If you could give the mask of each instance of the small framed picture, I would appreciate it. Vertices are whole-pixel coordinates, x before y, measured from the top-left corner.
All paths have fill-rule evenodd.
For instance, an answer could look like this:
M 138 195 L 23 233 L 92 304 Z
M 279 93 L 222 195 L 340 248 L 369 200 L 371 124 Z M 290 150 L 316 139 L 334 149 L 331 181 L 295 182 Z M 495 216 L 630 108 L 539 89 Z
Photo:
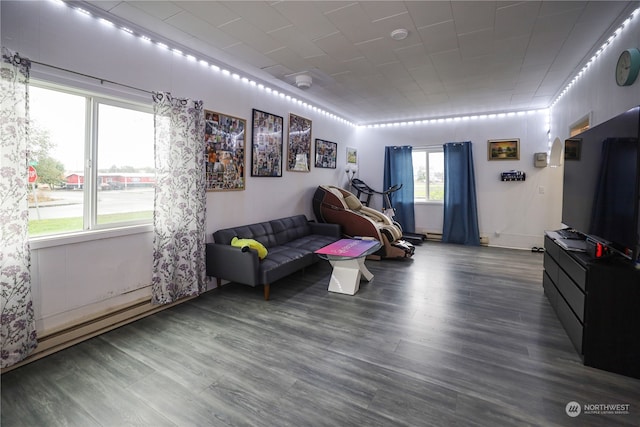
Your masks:
M 330 168 L 335 169 L 337 162 L 337 143 L 324 140 L 320 139 L 315 139 L 315 166 L 318 168 Z
M 488 160 L 519 160 L 520 156 L 520 139 L 502 139 L 500 140 L 488 140 Z
M 564 160 L 580 160 L 581 149 L 581 145 L 582 139 L 580 138 L 570 138 L 565 140 L 564 155 Z
M 357 151 L 356 149 L 351 147 L 347 147 L 346 150 L 346 155 L 347 163 L 350 164 L 357 164 Z
M 283 139 L 283 118 L 279 116 L 255 109 L 253 109 L 252 131 L 252 150 L 251 152 L 252 160 L 251 177 L 282 177 Z
M 311 164 L 311 148 L 312 138 L 311 140 L 312 121 L 294 114 L 290 113 L 289 118 L 288 144 L 287 151 L 287 170 L 298 172 L 309 172 Z

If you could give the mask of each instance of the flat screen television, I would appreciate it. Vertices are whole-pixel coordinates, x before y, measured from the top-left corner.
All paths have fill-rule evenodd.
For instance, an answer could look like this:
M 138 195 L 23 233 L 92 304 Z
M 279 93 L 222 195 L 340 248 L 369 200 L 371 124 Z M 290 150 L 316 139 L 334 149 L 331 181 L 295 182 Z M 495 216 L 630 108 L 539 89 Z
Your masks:
M 640 261 L 640 105 L 624 113 L 585 131 L 565 141 L 562 220 L 564 225 L 581 233 L 607 242 L 614 251 L 634 261 Z

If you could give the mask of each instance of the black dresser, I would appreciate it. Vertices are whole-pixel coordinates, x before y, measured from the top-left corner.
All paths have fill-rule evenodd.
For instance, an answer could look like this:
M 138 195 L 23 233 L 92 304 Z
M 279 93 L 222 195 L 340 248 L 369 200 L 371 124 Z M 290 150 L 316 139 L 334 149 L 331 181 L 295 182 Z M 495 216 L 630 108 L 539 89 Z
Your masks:
M 636 269 L 626 260 L 621 257 L 615 257 L 593 260 L 586 253 L 567 250 L 558 244 L 552 232 L 545 236 L 544 276 L 543 281 L 544 291 L 575 348 L 582 358 L 585 365 L 633 377 L 640 378 L 640 270 Z

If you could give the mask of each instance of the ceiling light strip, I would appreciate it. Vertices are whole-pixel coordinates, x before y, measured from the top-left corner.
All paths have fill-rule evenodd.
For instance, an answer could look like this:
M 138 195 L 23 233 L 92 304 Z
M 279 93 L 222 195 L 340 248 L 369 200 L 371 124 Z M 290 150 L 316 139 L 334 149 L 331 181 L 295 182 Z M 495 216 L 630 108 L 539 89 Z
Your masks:
M 619 36 L 625 28 L 628 28 L 633 20 L 637 18 L 640 13 L 640 8 L 636 8 L 629 16 L 613 33 L 600 47 L 567 86 L 562 91 L 549 107 L 553 108 L 559 101 L 579 80 L 591 66 L 611 45 L 615 38 Z
M 422 125 L 429 125 L 456 122 L 470 120 L 501 119 L 502 118 L 522 116 L 536 114 L 549 114 L 549 109 L 543 109 L 526 110 L 503 112 L 497 113 L 481 114 L 465 116 L 453 116 L 410 121 L 379 123 L 377 123 L 359 126 L 365 128 L 383 128 L 400 127 Z
M 238 73 L 230 71 L 212 63 L 209 59 L 198 53 L 186 53 L 176 47 L 172 47 L 165 43 L 153 39 L 145 34 L 139 33 L 126 26 L 117 24 L 99 15 L 99 12 L 92 12 L 84 8 L 74 5 L 71 1 L 50 0 L 57 5 L 63 4 L 85 16 L 91 17 L 97 20 L 99 23 L 117 28 L 126 33 L 134 36 L 146 43 L 155 45 L 172 54 L 186 59 L 191 62 L 198 62 L 203 65 L 208 67 L 215 72 L 220 72 L 225 76 L 231 77 L 232 79 L 237 80 L 282 99 L 302 106 L 320 114 L 342 123 L 355 127 L 355 124 L 344 118 L 291 96 L 266 86 Z

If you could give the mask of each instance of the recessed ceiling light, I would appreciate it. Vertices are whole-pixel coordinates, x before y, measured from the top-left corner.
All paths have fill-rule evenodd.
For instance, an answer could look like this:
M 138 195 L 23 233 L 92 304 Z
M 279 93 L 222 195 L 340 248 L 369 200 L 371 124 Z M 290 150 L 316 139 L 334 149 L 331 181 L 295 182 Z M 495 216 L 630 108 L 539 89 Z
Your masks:
M 390 35 L 392 39 L 397 40 L 404 40 L 408 35 L 408 31 L 407 29 L 399 28 L 401 29 L 396 29 L 391 32 Z

